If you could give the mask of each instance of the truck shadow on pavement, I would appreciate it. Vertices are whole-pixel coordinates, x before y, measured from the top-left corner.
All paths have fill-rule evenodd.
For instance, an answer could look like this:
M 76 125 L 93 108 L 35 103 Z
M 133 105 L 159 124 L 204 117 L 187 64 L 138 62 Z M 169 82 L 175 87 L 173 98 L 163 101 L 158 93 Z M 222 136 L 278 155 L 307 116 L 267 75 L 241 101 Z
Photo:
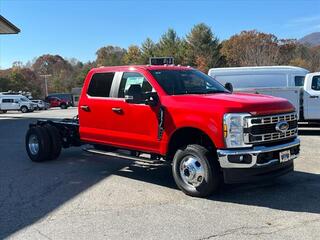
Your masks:
M 299 129 L 298 132 L 299 135 L 302 136 L 320 136 L 320 130 L 310 129 Z
M 302 123 L 299 124 L 298 134 L 302 136 L 320 136 L 320 124 L 316 123 L 310 123 L 308 124 Z
M 79 148 L 72 148 L 64 150 L 59 160 L 40 163 L 34 163 L 29 160 L 24 149 L 24 135 L 30 120 L 0 120 L 0 162 L 1 166 L 0 171 L 0 239 L 5 238 L 26 227 L 44 219 L 49 222 L 52 212 L 85 191 L 112 175 L 116 175 L 169 188 L 181 197 L 190 198 L 177 191 L 171 172 L 171 166 L 167 164 L 162 165 L 142 164 L 128 160 L 94 155 L 84 152 Z M 264 184 L 227 185 L 218 193 L 204 200 L 217 201 L 264 207 L 286 211 L 320 213 L 320 175 L 297 171 Z M 123 171 L 127 168 L 131 171 Z M 123 191 L 127 191 L 124 185 Z M 202 198 L 196 201 L 204 201 Z
M 219 191 L 219 192 L 205 199 L 208 200 L 235 203 L 244 205 L 248 205 L 264 207 L 286 211 L 316 213 L 320 213 L 320 174 L 317 174 L 295 171 L 284 176 L 270 180 L 267 182 L 244 184 L 223 185 Z M 177 189 L 171 174 L 171 167 L 168 165 L 150 169 L 144 167 L 141 168 L 137 165 L 128 167 L 133 171 L 117 173 L 116 174 L 125 177 L 160 185 L 166 187 Z
M 208 198 L 212 200 L 247 205 L 257 206 L 286 211 L 313 213 L 320 213 L 320 175 L 297 171 L 295 171 L 286 175 L 269 181 L 269 182 L 249 184 L 235 185 L 225 185 L 221 192 Z

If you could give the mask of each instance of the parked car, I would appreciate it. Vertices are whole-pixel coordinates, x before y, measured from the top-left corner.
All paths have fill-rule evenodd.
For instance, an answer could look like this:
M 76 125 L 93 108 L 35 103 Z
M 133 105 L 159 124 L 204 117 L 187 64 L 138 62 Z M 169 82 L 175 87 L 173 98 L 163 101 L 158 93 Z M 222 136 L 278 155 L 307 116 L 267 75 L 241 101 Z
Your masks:
M 79 146 L 83 144 L 93 144 L 94 148 L 89 148 L 85 150 L 93 153 L 139 161 L 165 161 L 171 164 L 174 179 L 178 187 L 184 192 L 192 196 L 206 196 L 218 190 L 221 183 L 239 183 L 258 180 L 266 180 L 293 171 L 293 161 L 299 154 L 300 141 L 297 135 L 297 116 L 293 105 L 285 99 L 261 95 L 241 93 L 232 93 L 212 78 L 193 68 L 178 66 L 151 66 L 118 66 L 95 68 L 90 71 L 86 77 L 79 101 L 79 118 L 67 119 L 52 121 L 40 120 L 30 125 L 26 135 L 26 150 L 31 160 L 38 162 L 55 159 L 59 156 L 62 147 Z
M 305 69 L 299 67 L 287 66 L 268 66 L 264 67 L 246 67 L 224 68 L 216 68 L 210 69 L 208 74 L 217 80 L 222 84 L 231 83 L 235 91 L 239 92 L 256 93 L 275 96 L 284 98 L 290 101 L 295 107 L 300 121 L 307 121 L 311 122 L 316 121 L 320 121 L 320 72 L 312 73 Z
M 36 108 L 36 110 L 47 110 L 48 108 L 48 103 L 47 105 L 44 101 L 40 100 L 33 100 L 31 101 L 37 105 Z
M 71 93 L 51 93 L 46 97 L 52 98 L 50 97 L 55 97 L 60 99 L 66 102 L 68 102 L 69 107 L 70 106 L 74 106 L 73 94 Z
M 50 107 L 50 103 L 49 103 L 45 101 L 44 102 L 45 106 L 45 110 L 48 110 Z
M 24 96 L 20 95 L 0 95 L 0 111 L 4 113 L 8 111 L 13 111 L 11 110 L 20 111 L 23 113 L 31 112 L 34 111 L 35 107 L 37 107 L 37 104 L 33 103 L 31 100 Z
M 63 99 L 61 99 L 57 97 L 47 97 L 46 100 L 50 105 L 50 107 L 60 107 L 62 109 L 66 109 L 70 106 L 71 106 L 69 101 L 67 101 Z

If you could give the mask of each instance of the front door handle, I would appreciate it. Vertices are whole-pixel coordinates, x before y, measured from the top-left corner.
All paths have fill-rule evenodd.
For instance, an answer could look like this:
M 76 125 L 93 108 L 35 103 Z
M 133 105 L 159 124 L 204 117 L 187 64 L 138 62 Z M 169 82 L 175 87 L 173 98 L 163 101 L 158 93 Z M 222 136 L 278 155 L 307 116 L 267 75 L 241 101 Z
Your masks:
M 116 113 L 120 113 L 119 114 L 123 113 L 123 112 L 122 108 L 112 108 L 112 111 Z
M 319 96 L 310 96 L 310 98 L 319 98 Z
M 90 110 L 89 106 L 83 105 L 79 107 L 81 108 L 81 109 L 87 112 L 90 112 Z

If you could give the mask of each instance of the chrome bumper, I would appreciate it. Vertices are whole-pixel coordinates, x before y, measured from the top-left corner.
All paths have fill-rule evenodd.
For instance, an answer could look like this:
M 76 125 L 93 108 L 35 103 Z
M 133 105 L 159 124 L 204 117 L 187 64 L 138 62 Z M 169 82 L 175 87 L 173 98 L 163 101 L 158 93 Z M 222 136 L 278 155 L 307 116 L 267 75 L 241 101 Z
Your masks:
M 288 150 L 292 148 L 300 145 L 300 141 L 297 137 L 295 139 L 288 143 L 272 146 L 268 147 L 264 146 L 257 146 L 252 148 L 246 149 L 239 149 L 235 150 L 221 149 L 217 150 L 218 158 L 221 167 L 224 168 L 247 168 L 264 167 L 279 163 L 279 159 L 272 159 L 267 162 L 263 163 L 259 163 L 257 162 L 259 154 L 267 153 L 284 150 Z M 238 163 L 230 162 L 228 159 L 229 156 L 234 156 L 236 155 L 250 155 L 251 157 L 251 162 L 249 163 Z M 290 161 L 298 157 L 298 154 L 292 154 L 288 160 L 289 161 Z

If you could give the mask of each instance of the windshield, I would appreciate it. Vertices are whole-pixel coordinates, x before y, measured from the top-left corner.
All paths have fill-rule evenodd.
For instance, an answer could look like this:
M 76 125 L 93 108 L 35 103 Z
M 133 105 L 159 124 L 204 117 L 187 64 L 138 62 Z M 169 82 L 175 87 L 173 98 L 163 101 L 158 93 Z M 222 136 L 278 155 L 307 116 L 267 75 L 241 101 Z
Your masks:
M 225 89 L 222 85 L 215 80 L 209 76 L 197 70 L 151 70 L 150 72 L 167 94 L 171 95 L 190 94 L 198 94 L 221 93 L 229 93 L 229 91 Z
M 30 101 L 28 98 L 24 97 L 20 98 L 21 101 Z

